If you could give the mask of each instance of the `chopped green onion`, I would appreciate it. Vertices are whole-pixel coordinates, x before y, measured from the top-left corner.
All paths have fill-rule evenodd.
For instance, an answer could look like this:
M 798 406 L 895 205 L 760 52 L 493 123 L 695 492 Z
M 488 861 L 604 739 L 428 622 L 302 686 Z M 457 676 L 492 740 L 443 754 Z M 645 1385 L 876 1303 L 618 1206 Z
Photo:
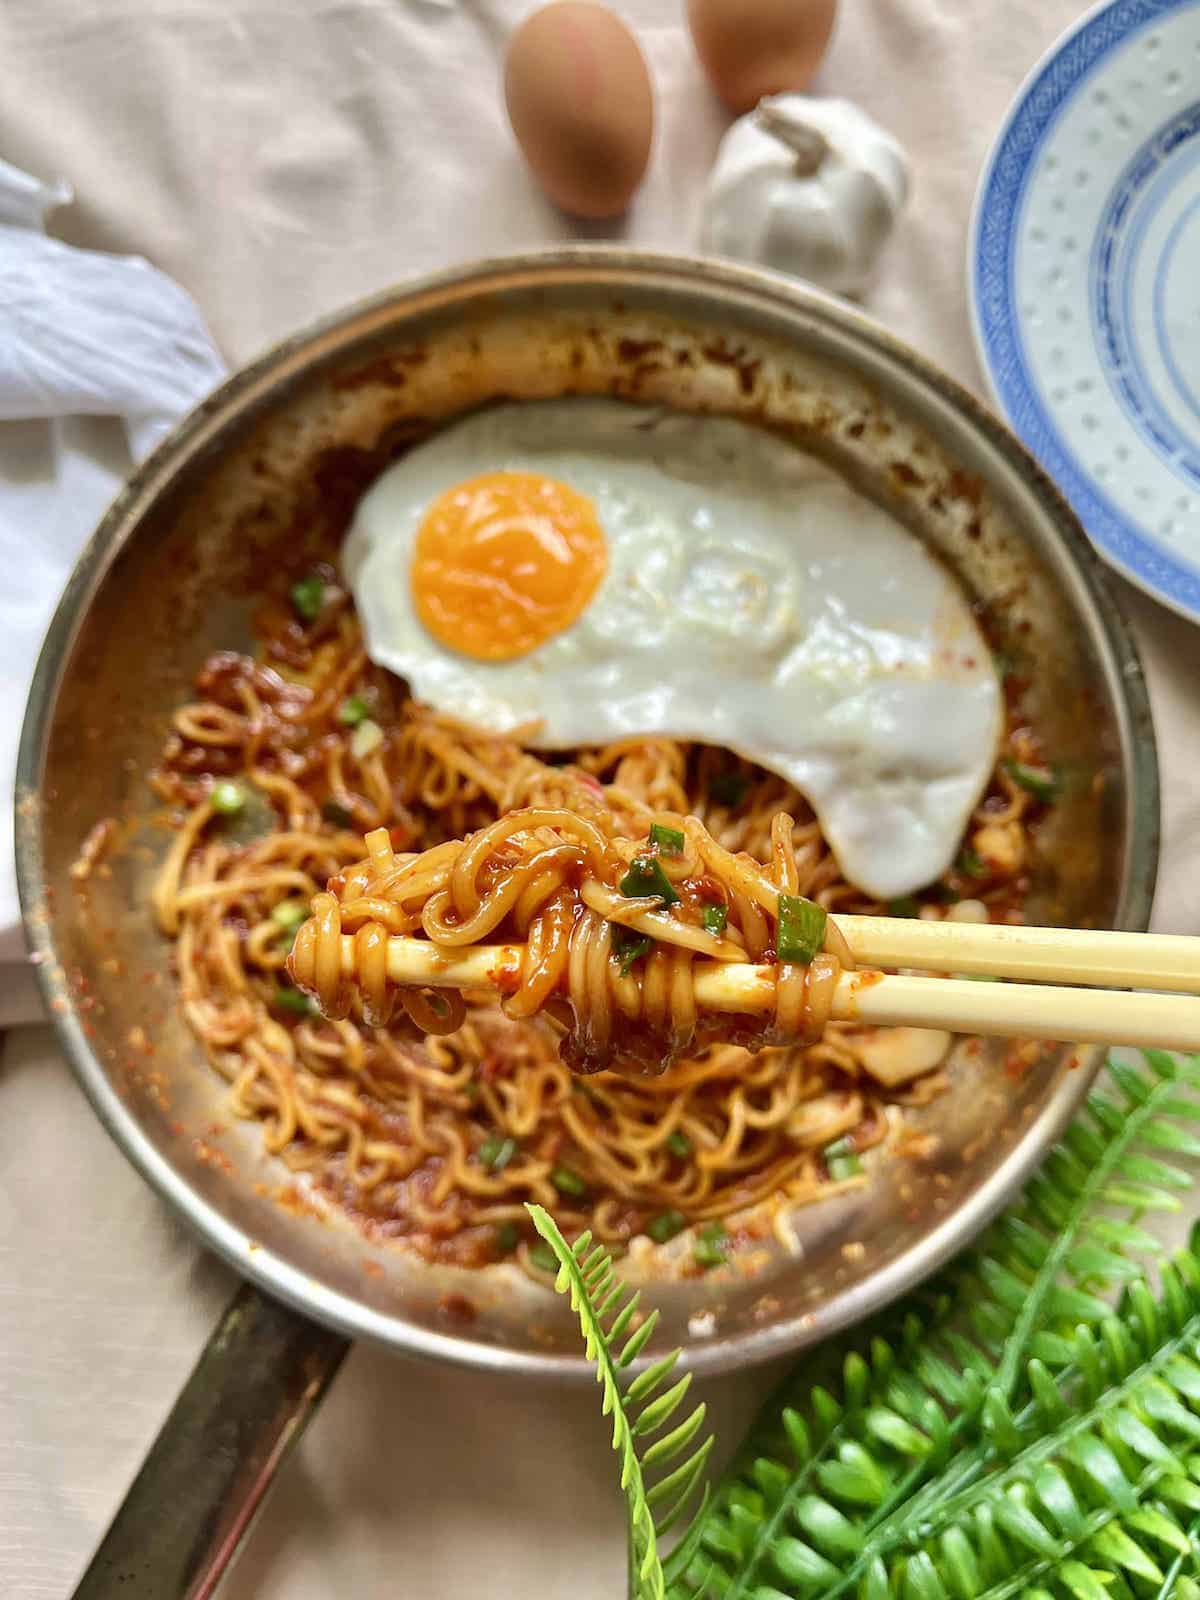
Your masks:
M 688 1136 L 679 1130 L 675 1130 L 667 1138 L 665 1142 L 668 1150 L 673 1154 L 681 1158 L 685 1157 L 691 1153 L 693 1146 Z
M 246 803 L 246 792 L 242 785 L 232 780 L 221 780 L 214 785 L 210 798 L 214 810 L 223 815 L 230 816 L 242 811 Z
M 551 1180 L 555 1187 L 562 1193 L 574 1196 L 585 1194 L 588 1185 L 582 1176 L 569 1167 L 558 1165 L 551 1171 Z
M 900 918 L 916 918 L 919 914 L 919 907 L 917 901 L 911 895 L 890 899 L 887 903 L 887 911 L 889 916 Z
M 646 856 L 635 857 L 619 885 L 620 893 L 631 898 L 654 896 L 666 905 L 677 903 L 679 897 L 657 858 Z
M 373 720 L 368 719 L 362 721 L 353 731 L 350 744 L 351 754 L 360 761 L 380 746 L 384 739 L 383 731 Z
M 348 727 L 354 728 L 367 719 L 370 713 L 370 708 L 364 699 L 357 695 L 351 695 L 344 700 L 338 710 L 338 719 L 341 724 Z
M 291 899 L 281 902 L 272 909 L 271 918 L 279 929 L 284 949 L 290 952 L 294 944 L 298 931 L 309 915 L 309 906 L 303 899 Z
M 652 941 L 648 936 L 638 934 L 634 930 L 615 924 L 613 934 L 612 947 L 620 962 L 620 973 L 623 977 L 628 975 L 634 963 L 651 949 Z
M 657 845 L 662 854 L 679 854 L 683 852 L 685 843 L 685 837 L 683 832 L 655 823 L 649 828 L 649 838 L 651 843 Z
M 722 935 L 725 931 L 728 919 L 728 907 L 722 904 L 713 904 L 705 906 L 703 914 L 703 925 L 706 931 L 718 936 Z
M 652 942 L 646 935 L 633 941 L 627 945 L 622 954 L 620 964 L 620 976 L 628 976 L 635 962 L 650 950 Z
M 997 983 L 1003 980 L 992 974 L 981 974 L 964 973 L 952 975 L 962 979 L 970 981 L 990 983 Z
M 1001 649 L 994 652 L 993 661 L 996 672 L 1001 681 L 1005 681 L 1015 673 L 1017 666 L 1016 658 L 1008 651 Z
M 550 1245 L 544 1241 L 539 1241 L 528 1251 L 528 1259 L 531 1265 L 545 1273 L 557 1275 L 560 1265 L 558 1259 Z
M 708 795 L 713 802 L 728 807 L 736 807 L 743 802 L 749 787 L 748 781 L 740 772 L 729 771 L 713 775 L 708 784 Z
M 780 893 L 778 904 L 778 921 L 776 941 L 777 956 L 780 961 L 804 965 L 811 963 L 823 946 L 828 913 L 822 907 L 805 897 Z
M 686 1227 L 686 1219 L 678 1210 L 670 1209 L 652 1218 L 646 1226 L 646 1232 L 655 1242 L 662 1244 L 677 1236 Z
M 1061 790 L 1061 776 L 1056 770 L 1033 767 L 1011 759 L 1006 759 L 1002 764 L 1004 769 L 1016 783 L 1045 804 L 1053 803 Z
M 987 875 L 987 869 L 982 857 L 971 846 L 965 846 L 961 851 L 956 862 L 956 869 L 961 875 L 974 879 L 978 879 Z
M 266 837 L 278 827 L 278 817 L 271 803 L 261 790 L 249 781 L 225 779 L 215 783 L 208 795 L 215 814 L 213 824 L 227 844 L 239 846 L 252 844 Z
M 708 1224 L 699 1231 L 693 1247 L 693 1256 L 698 1265 L 707 1268 L 717 1266 L 726 1260 L 727 1237 L 724 1227 L 720 1222 L 713 1222 Z
M 864 1170 L 863 1163 L 856 1154 L 839 1155 L 828 1160 L 826 1164 L 830 1179 L 835 1182 L 843 1182 L 863 1174 Z
M 846 1135 L 832 1142 L 824 1149 L 823 1153 L 828 1173 L 832 1181 L 840 1182 L 862 1174 L 864 1169 L 851 1137 Z
M 520 1235 L 517 1225 L 510 1220 L 497 1225 L 495 1230 L 494 1243 L 497 1254 L 509 1254 L 515 1249 L 519 1241 Z
M 272 1003 L 278 1009 L 292 1012 L 301 1015 L 310 1015 L 315 1013 L 317 1008 L 311 997 L 298 988 L 281 986 L 276 989 Z
M 292 898 L 279 903 L 271 910 L 271 919 L 284 931 L 294 931 L 309 917 L 309 904 L 302 899 Z
M 647 936 L 641 936 L 625 944 L 620 952 L 620 974 L 623 978 L 629 975 L 634 965 L 639 959 L 650 951 L 653 941 Z
M 510 1162 L 518 1149 L 515 1139 L 494 1133 L 484 1140 L 477 1153 L 480 1163 L 494 1172 L 502 1171 Z
M 337 801 L 329 798 L 322 804 L 321 811 L 322 816 L 325 820 L 338 827 L 348 828 L 353 826 L 354 818 L 348 809 Z
M 325 598 L 325 584 L 319 576 L 312 575 L 293 583 L 290 592 L 290 597 L 293 608 L 301 619 L 310 622 L 314 621 L 323 609 Z

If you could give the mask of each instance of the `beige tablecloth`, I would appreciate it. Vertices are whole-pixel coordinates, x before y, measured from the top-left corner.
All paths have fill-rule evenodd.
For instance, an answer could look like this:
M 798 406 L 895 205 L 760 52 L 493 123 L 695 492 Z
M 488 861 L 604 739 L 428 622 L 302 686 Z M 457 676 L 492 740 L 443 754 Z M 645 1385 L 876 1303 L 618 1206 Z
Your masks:
M 508 140 L 496 83 L 504 37 L 525 0 L 88 0 L 8 0 L 0 10 L 0 156 L 42 177 L 66 177 L 80 197 L 57 231 L 81 244 L 145 254 L 193 292 L 233 364 L 315 315 L 404 275 L 466 257 L 575 236 L 532 187 Z M 232 1286 L 139 1182 L 96 1124 L 43 1030 L 10 1034 L 0 1078 L 0 1592 L 14 1600 L 55 1600 L 68 1593 Z M 593 1396 L 404 1363 L 366 1348 L 355 1350 L 266 1513 L 227 1591 L 233 1600 L 416 1596 L 595 1600 L 620 1594 L 623 1557 L 614 1476 Z M 869 307 L 893 329 L 978 388 L 965 307 L 963 244 L 976 175 L 1008 100 L 1036 56 L 1080 10 L 1074 0 L 847 0 L 819 88 L 858 100 L 910 147 L 916 191 Z M 587 233 L 687 249 L 702 181 L 725 121 L 700 76 L 681 22 L 682 0 L 626 0 L 617 8 L 638 25 L 657 85 L 659 116 L 653 171 L 625 227 Z M 1121 585 L 1148 664 L 1165 772 L 1167 844 L 1157 922 L 1180 932 L 1200 929 L 1200 875 L 1192 866 L 1200 819 L 1196 699 L 1200 633 Z M 704 1384 L 721 1436 L 731 1445 L 769 1373 Z

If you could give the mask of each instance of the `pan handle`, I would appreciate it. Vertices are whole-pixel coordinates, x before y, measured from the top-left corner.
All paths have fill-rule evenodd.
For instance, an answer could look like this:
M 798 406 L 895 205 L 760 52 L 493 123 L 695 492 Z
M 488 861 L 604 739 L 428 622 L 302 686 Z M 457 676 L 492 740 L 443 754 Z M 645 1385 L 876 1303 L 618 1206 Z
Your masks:
M 238 1291 L 218 1324 L 73 1594 L 75 1600 L 128 1600 L 132 1594 L 160 1600 L 210 1600 L 260 1509 L 277 1471 L 312 1416 L 350 1346 L 347 1340 L 245 1286 Z

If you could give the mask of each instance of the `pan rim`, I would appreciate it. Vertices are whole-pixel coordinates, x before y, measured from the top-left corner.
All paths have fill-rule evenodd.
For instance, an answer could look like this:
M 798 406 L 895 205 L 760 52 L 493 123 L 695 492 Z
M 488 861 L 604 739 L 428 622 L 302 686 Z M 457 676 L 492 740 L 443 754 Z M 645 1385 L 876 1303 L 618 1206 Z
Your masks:
M 65 993 L 50 928 L 41 908 L 43 885 L 39 793 L 57 686 L 91 599 L 143 512 L 212 438 L 252 409 L 258 397 L 314 363 L 324 343 L 354 322 L 415 312 L 421 301 L 503 289 L 506 279 L 558 281 L 667 289 L 673 279 L 694 292 L 753 304 L 783 320 L 814 317 L 890 361 L 960 415 L 1039 502 L 1087 597 L 1116 671 L 1115 709 L 1129 781 L 1129 845 L 1123 873 L 1119 925 L 1141 929 L 1148 925 L 1159 853 L 1159 769 L 1148 696 L 1136 644 L 1108 586 L 1108 575 L 1062 494 L 1001 420 L 961 385 L 862 312 L 829 295 L 767 271 L 671 253 L 589 245 L 495 257 L 414 278 L 336 311 L 266 349 L 205 399 L 128 479 L 82 551 L 47 631 L 33 678 L 19 746 L 16 780 L 16 850 L 18 885 L 27 937 L 40 988 L 60 1046 L 101 1122 L 137 1170 L 209 1247 L 263 1291 L 345 1335 L 370 1339 L 403 1353 L 504 1373 L 589 1381 L 593 1370 L 583 1357 L 502 1347 L 408 1323 L 316 1281 L 275 1252 L 259 1247 L 198 1193 L 148 1137 L 108 1077 Z M 1100 1065 L 1098 1049 L 1073 1073 L 1064 1073 L 1011 1151 L 965 1201 L 907 1250 L 864 1281 L 835 1293 L 818 1311 L 684 1348 L 684 1361 L 694 1371 L 713 1374 L 751 1366 L 804 1348 L 880 1309 L 944 1264 L 989 1222 L 1027 1179 L 1076 1110 Z

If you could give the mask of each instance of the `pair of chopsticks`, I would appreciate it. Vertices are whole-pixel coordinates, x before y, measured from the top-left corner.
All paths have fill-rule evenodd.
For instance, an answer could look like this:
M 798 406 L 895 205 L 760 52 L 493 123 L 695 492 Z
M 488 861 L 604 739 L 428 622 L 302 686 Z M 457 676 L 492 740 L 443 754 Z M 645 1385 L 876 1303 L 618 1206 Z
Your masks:
M 1200 937 L 845 916 L 836 919 L 856 960 L 864 967 L 896 966 L 957 976 L 936 978 L 887 975 L 870 983 L 861 973 L 845 975 L 846 1013 L 835 1018 L 873 1024 L 935 1027 L 958 1033 L 1191 1050 L 1200 1049 Z M 982 977 L 1011 980 L 1002 984 L 970 981 Z
M 1200 1051 L 1200 937 L 972 924 L 942 921 L 839 915 L 835 919 L 860 969 L 840 975 L 833 1002 L 832 1020 L 878 1026 L 906 1025 L 969 1034 Z M 425 940 L 395 937 L 388 940 L 388 974 L 397 984 L 464 989 L 490 986 L 519 971 L 525 948 L 518 944 L 442 948 Z M 703 1010 L 752 1014 L 774 1006 L 773 968 L 751 964 L 698 961 L 693 969 L 696 1003 Z M 342 966 L 348 979 L 355 971 L 353 937 L 342 935 Z M 931 974 L 954 973 L 964 977 L 892 975 L 876 970 L 896 966 Z M 974 982 L 971 977 L 1016 980 L 1003 983 Z

